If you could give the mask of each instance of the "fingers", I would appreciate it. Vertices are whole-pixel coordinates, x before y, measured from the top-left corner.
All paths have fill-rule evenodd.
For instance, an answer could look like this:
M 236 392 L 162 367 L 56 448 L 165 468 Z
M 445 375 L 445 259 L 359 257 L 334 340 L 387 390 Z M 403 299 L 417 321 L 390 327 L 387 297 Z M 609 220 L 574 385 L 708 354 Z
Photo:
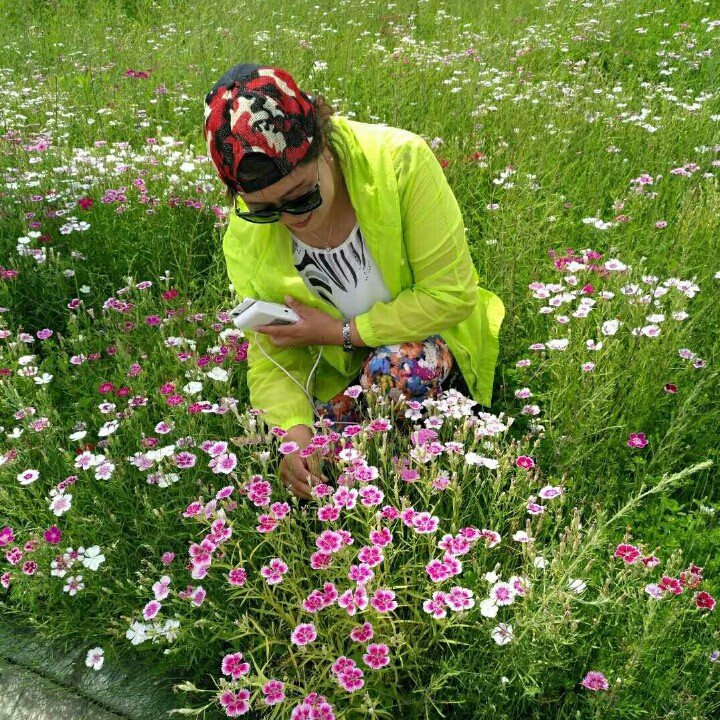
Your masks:
M 306 468 L 299 456 L 293 453 L 287 456 L 289 462 L 288 473 L 283 479 L 285 485 L 294 495 L 303 499 L 311 499 L 310 493 L 312 486 L 319 484 L 321 481 Z

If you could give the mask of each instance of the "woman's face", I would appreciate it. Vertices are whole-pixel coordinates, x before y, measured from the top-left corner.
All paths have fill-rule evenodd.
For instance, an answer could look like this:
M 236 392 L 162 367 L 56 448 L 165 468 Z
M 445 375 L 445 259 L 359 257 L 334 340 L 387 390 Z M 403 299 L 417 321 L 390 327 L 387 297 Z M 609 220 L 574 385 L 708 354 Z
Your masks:
M 330 155 L 327 147 L 317 160 L 306 165 L 297 167 L 281 180 L 260 191 L 239 195 L 246 205 L 249 211 L 277 208 L 284 203 L 297 198 L 311 191 L 319 180 L 322 205 L 309 213 L 302 215 L 296 215 L 281 213 L 280 221 L 293 231 L 303 229 L 314 230 L 321 227 L 329 216 L 335 194 L 334 180 L 329 161 Z

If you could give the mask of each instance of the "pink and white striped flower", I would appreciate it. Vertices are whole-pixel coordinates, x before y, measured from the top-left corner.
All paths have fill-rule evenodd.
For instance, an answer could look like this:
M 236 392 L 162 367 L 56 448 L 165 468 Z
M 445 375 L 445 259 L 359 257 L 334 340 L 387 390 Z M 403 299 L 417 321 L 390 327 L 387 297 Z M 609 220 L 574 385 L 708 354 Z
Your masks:
M 317 631 L 314 624 L 310 623 L 300 623 L 293 631 L 291 637 L 291 642 L 299 647 L 302 647 L 314 641 L 317 637 Z
M 261 568 L 261 574 L 269 585 L 274 585 L 280 583 L 283 579 L 284 574 L 286 574 L 288 570 L 287 564 L 279 558 L 274 558 L 266 565 Z

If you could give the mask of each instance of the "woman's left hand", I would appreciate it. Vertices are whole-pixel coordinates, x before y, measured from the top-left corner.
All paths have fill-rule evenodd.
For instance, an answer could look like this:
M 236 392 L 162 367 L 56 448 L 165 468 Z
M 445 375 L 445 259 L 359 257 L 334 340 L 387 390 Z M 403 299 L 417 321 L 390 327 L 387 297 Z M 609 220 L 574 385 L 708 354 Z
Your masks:
M 285 325 L 266 325 L 256 326 L 253 330 L 268 335 L 273 344 L 280 347 L 286 346 L 337 345 L 342 337 L 342 321 L 333 317 L 326 312 L 305 304 L 290 296 L 285 296 L 285 304 L 296 312 L 300 318 L 296 323 Z

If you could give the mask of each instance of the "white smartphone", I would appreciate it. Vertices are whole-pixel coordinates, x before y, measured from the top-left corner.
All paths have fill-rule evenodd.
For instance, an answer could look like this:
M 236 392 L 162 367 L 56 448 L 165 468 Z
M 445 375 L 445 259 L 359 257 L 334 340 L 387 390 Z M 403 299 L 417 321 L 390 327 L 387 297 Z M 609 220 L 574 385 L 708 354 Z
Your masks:
M 284 325 L 296 323 L 300 318 L 292 309 L 284 305 L 273 303 L 252 298 L 246 298 L 240 304 L 230 311 L 235 327 L 242 330 L 252 329 L 261 325 Z

